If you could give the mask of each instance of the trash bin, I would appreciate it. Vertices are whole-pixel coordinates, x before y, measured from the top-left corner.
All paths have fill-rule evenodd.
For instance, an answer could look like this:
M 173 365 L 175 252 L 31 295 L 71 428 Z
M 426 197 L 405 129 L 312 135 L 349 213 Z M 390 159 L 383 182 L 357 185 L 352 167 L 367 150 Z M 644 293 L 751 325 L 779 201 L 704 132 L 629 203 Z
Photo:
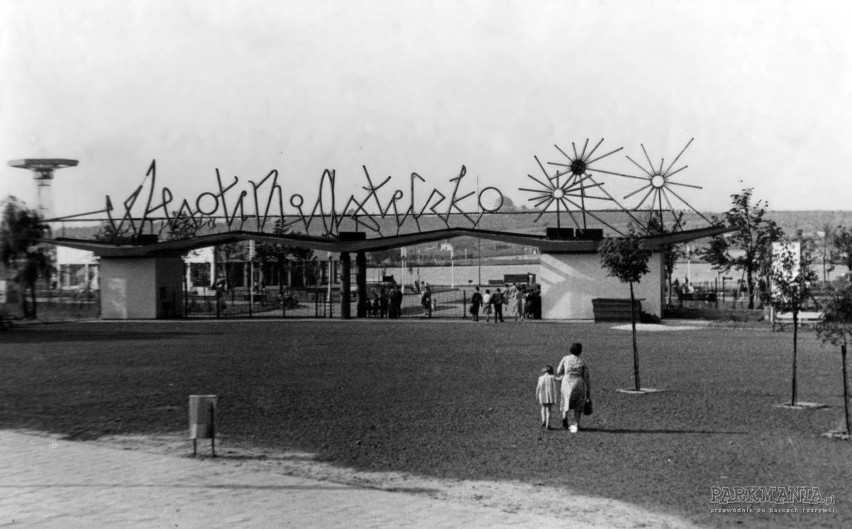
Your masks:
M 189 438 L 193 440 L 193 455 L 197 454 L 197 439 L 211 439 L 211 448 L 213 456 L 215 457 L 215 421 L 217 402 L 217 395 L 190 395 L 189 400 Z

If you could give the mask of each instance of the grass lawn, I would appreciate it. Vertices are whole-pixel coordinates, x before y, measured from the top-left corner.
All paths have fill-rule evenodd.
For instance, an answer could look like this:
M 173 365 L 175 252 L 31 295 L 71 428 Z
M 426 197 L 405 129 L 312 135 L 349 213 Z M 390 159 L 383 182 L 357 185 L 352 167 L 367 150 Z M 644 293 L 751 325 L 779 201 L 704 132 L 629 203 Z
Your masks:
M 108 434 L 186 431 L 188 394 L 219 394 L 219 432 L 231 440 L 272 448 L 309 450 L 336 464 L 371 470 L 397 470 L 439 477 L 515 480 L 623 500 L 713 526 L 776 527 L 852 527 L 852 443 L 827 439 L 819 435 L 841 425 L 842 407 L 839 350 L 820 346 L 811 331 L 799 335 L 799 400 L 829 404 L 827 409 L 793 410 L 774 407 L 790 401 L 792 334 L 758 329 L 703 327 L 692 330 L 639 333 L 642 386 L 666 390 L 657 394 L 631 395 L 615 391 L 633 386 L 630 333 L 605 324 L 530 322 L 499 325 L 461 321 L 276 321 L 102 323 L 98 322 L 27 326 L 0 334 L 0 428 L 28 428 L 60 433 L 82 441 Z M 534 395 L 537 377 L 544 364 L 556 365 L 572 341 L 583 342 L 591 374 L 595 414 L 584 419 L 583 432 L 542 431 Z M 710 514 L 712 486 L 814 486 L 835 499 L 834 514 Z M 766 503 L 752 507 L 785 507 Z

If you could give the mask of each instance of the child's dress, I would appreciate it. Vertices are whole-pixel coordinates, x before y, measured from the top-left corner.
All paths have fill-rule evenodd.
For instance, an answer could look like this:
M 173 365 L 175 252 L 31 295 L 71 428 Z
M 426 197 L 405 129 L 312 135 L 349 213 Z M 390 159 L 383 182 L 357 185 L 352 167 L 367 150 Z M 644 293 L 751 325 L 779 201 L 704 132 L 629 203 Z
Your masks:
M 536 392 L 537 401 L 541 404 L 553 404 L 559 402 L 559 390 L 556 379 L 554 375 L 545 373 L 539 377 Z

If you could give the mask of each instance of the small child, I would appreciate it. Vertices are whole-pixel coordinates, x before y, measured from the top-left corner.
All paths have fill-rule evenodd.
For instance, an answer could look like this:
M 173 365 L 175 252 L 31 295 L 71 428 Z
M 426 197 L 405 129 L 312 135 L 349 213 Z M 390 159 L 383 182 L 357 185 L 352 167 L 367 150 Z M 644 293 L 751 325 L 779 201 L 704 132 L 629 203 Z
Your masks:
M 558 402 L 558 388 L 557 381 L 562 377 L 555 377 L 552 365 L 547 365 L 542 371 L 542 375 L 539 377 L 536 390 L 536 395 L 537 401 L 541 406 L 541 412 L 542 428 L 550 429 L 551 410 L 554 403 Z

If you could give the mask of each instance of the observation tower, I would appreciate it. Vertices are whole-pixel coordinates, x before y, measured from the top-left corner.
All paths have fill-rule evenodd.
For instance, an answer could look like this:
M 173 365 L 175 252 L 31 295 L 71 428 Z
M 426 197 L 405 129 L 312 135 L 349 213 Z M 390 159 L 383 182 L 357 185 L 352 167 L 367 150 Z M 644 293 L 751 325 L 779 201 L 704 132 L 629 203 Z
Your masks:
M 33 171 L 38 193 L 38 206 L 39 212 L 46 220 L 52 218 L 53 212 L 52 182 L 54 178 L 54 170 L 68 167 L 73 167 L 78 165 L 78 160 L 55 158 L 47 159 L 28 159 L 12 160 L 7 163 L 13 167 L 27 169 Z

